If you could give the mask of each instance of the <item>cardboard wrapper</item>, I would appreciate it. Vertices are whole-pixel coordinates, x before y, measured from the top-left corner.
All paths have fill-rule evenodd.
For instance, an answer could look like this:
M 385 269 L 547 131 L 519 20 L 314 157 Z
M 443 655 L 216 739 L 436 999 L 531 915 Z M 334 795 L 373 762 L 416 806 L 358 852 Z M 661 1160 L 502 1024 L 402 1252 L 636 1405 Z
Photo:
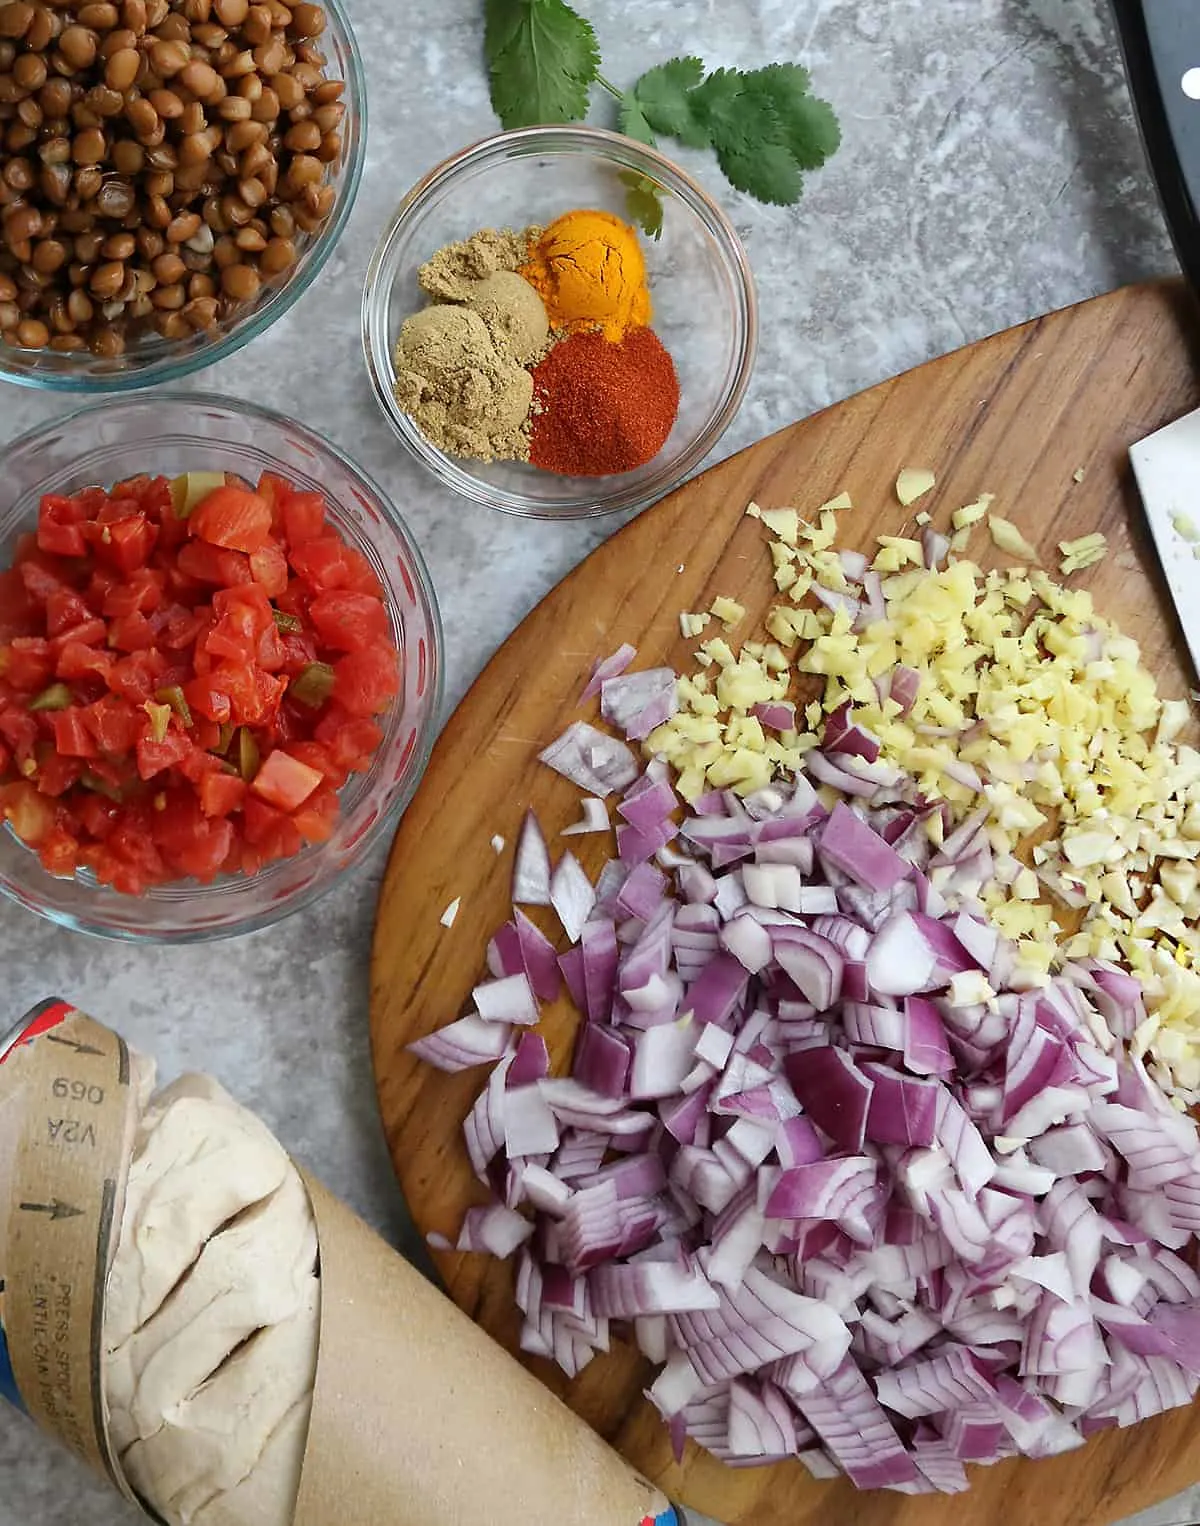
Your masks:
M 305 1175 L 319 1238 L 322 1303 L 319 1349 L 311 1425 L 293 1526 L 569 1526 L 633 1526 L 675 1519 L 665 1498 L 320 1184 Z M 0 1236 L 0 1377 L 6 1353 L 19 1400 L 37 1422 L 135 1500 L 109 1444 L 102 1384 L 104 1290 L 115 1249 L 140 1102 L 136 1061 L 119 1036 L 62 1003 L 47 1003 L 15 1049 L 0 1053 L 0 1215 L 7 1219 L 7 1242 Z

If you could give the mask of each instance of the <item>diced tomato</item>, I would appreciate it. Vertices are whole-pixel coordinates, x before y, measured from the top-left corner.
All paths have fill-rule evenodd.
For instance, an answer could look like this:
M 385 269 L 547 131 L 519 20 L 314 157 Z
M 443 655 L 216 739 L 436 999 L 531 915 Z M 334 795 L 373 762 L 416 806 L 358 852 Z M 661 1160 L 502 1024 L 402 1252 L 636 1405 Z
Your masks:
M 45 617 L 47 634 L 53 638 L 92 620 L 93 612 L 82 595 L 70 588 L 62 588 L 51 593 L 45 603 Z
M 289 492 L 283 501 L 282 514 L 285 533 L 289 546 L 294 547 L 305 541 L 312 540 L 322 536 L 325 530 L 325 501 L 320 494 L 305 492 Z
M 193 712 L 219 725 L 231 720 L 232 706 L 229 694 L 218 687 L 207 677 L 198 677 L 183 685 L 185 698 Z
M 18 570 L 11 568 L 0 573 L 0 643 L 19 635 L 32 635 L 36 633 L 38 616 L 38 603 L 30 595 Z
M 322 783 L 322 774 L 278 748 L 265 759 L 250 787 L 255 795 L 289 814 L 299 808 Z
M 222 728 L 220 724 L 204 716 L 197 714 L 193 709 L 193 723 L 190 730 L 197 747 L 206 752 L 217 754 L 220 750 L 220 741 Z
M 153 626 L 143 613 L 135 612 L 113 620 L 110 624 L 108 631 L 108 641 L 110 646 L 117 650 L 128 653 L 147 651 L 156 646 L 156 636 Z
M 86 707 L 84 719 L 101 752 L 112 754 L 126 753 L 134 748 L 146 728 L 147 716 L 130 702 L 111 694 Z
M 251 872 L 332 837 L 340 808 L 337 793 L 353 770 L 366 769 L 383 736 L 370 715 L 386 707 L 399 685 L 399 660 L 391 636 L 383 591 L 368 559 L 328 524 L 325 500 L 268 472 L 256 487 L 231 476 L 185 520 L 175 514 L 172 485 L 163 477 L 135 476 L 113 487 L 48 498 L 40 505 L 37 532 L 17 536 L 9 569 L 0 573 L 0 792 L 0 809 L 40 852 L 50 873 L 69 875 L 82 866 L 125 895 L 171 880 Z M 311 664 L 335 663 L 334 695 L 315 707 L 297 703 L 287 689 Z M 219 754 L 245 758 L 259 759 L 252 787 Z M 66 689 L 29 706 L 55 682 Z
M 0 787 L 0 817 L 8 821 L 19 838 L 31 847 L 37 847 L 47 840 L 56 823 L 55 807 L 49 799 L 39 793 L 35 786 L 25 781 L 16 781 Z
M 260 477 L 254 491 L 271 507 L 273 513 L 281 517 L 283 503 L 293 490 L 287 480 L 275 473 L 265 472 Z
M 59 649 L 55 669 L 56 678 L 69 681 L 90 678 L 107 682 L 114 665 L 114 659 L 109 653 L 77 642 L 67 641 Z
M 128 574 L 145 567 L 157 538 L 157 527 L 153 525 L 139 511 L 107 522 L 97 521 L 91 526 L 90 537 L 94 553 L 99 562 L 123 574 Z
M 288 752 L 294 757 L 319 773 L 335 790 L 340 788 L 347 782 L 348 770 L 335 760 L 329 748 L 318 742 L 297 740 L 288 743 Z
M 227 860 L 234 842 L 233 828 L 228 820 L 214 819 L 206 822 L 206 829 L 176 855 L 176 861 L 184 874 L 205 883 L 209 883 L 218 876 Z
M 46 686 L 53 671 L 54 663 L 49 643 L 40 637 L 15 637 L 8 645 L 0 648 L 0 677 L 15 689 L 28 694 L 36 693 Z
M 334 697 L 352 715 L 367 717 L 382 713 L 399 692 L 400 682 L 396 651 L 374 647 L 349 653 L 335 664 Z
M 349 772 L 363 771 L 383 740 L 383 732 L 376 723 L 368 719 L 352 716 L 335 702 L 329 706 L 316 727 L 314 735 L 319 742 L 326 746 L 335 763 Z
M 101 612 L 110 619 L 126 616 L 134 613 L 151 614 L 162 605 L 165 578 L 163 573 L 149 568 L 140 568 L 131 574 L 129 578 L 113 587 L 105 596 Z
M 38 721 L 26 710 L 8 709 L 0 713 L 0 734 L 8 744 L 17 762 L 22 764 L 33 759 L 39 734 Z
M 54 827 L 38 848 L 39 859 L 47 872 L 57 877 L 68 878 L 74 875 L 79 864 L 80 848 L 78 840 L 62 827 Z
M 217 488 L 207 495 L 191 515 L 188 524 L 190 535 L 224 549 L 248 553 L 255 552 L 266 544 L 272 529 L 271 505 L 255 493 L 231 486 Z
M 305 632 L 295 633 L 288 632 L 280 635 L 280 646 L 282 657 L 280 671 L 289 676 L 296 676 L 312 663 L 318 660 L 317 643 L 311 634 Z
M 289 553 L 289 560 L 295 572 L 317 592 L 347 587 L 352 578 L 352 573 L 346 557 L 347 545 L 334 534 L 327 534 L 293 545 Z
M 108 683 L 111 690 L 136 704 L 144 704 L 160 685 L 159 680 L 165 664 L 158 652 L 136 652 L 115 662 L 108 679 Z
M 77 783 L 85 770 L 85 759 L 64 757 L 52 750 L 47 749 L 44 757 L 39 758 L 36 775 L 31 776 L 40 792 L 53 798 L 61 797 Z
M 390 634 L 387 612 L 382 603 L 371 595 L 346 591 L 333 591 L 318 595 L 309 605 L 309 616 L 324 646 L 337 651 L 352 652 L 387 642 Z
M 88 516 L 75 499 L 46 494 L 39 507 L 37 542 L 40 549 L 48 554 L 72 558 L 84 557 L 87 552 L 87 543 L 83 526 Z
M 292 819 L 294 826 L 307 843 L 315 844 L 328 841 L 333 835 L 339 812 L 339 802 L 335 790 L 328 785 L 323 785 L 294 813 Z
M 273 542 L 269 542 L 250 554 L 249 565 L 254 582 L 262 587 L 270 598 L 276 598 L 287 590 L 289 578 L 288 559 L 282 547 Z
M 85 790 L 81 792 L 75 808 L 80 825 L 89 837 L 101 841 L 107 838 L 119 819 L 121 808 L 118 803 L 95 791 Z
M 207 817 L 226 817 L 241 808 L 246 796 L 248 786 L 244 780 L 234 774 L 219 769 L 206 773 L 199 783 L 198 794 L 202 810 Z
M 376 573 L 367 558 L 354 546 L 347 544 L 345 550 L 344 563 L 346 570 L 345 588 L 350 591 L 369 595 L 374 598 L 383 601 L 385 597 L 384 589 Z
M 51 650 L 55 657 L 68 645 L 83 645 L 91 647 L 98 647 L 105 643 L 108 635 L 108 629 L 102 619 L 89 619 L 55 636 L 51 642 Z
M 240 552 L 220 548 L 203 541 L 191 540 L 180 548 L 177 565 L 184 574 L 198 583 L 229 587 L 252 582 L 248 558 Z
M 97 750 L 94 739 L 85 721 L 85 711 L 79 706 L 70 706 L 62 710 L 51 712 L 50 719 L 56 747 L 59 753 L 65 756 L 85 759 L 95 757 Z
M 172 728 L 161 741 L 155 741 L 152 737 L 144 736 L 138 741 L 136 748 L 138 774 L 144 780 L 149 780 L 165 770 L 177 766 L 195 750 L 192 741 L 182 732 Z
M 162 646 L 172 651 L 181 651 L 194 644 L 208 627 L 210 622 L 206 613 L 188 609 L 178 604 L 172 604 L 162 614 L 162 622 L 158 629 L 158 637 Z

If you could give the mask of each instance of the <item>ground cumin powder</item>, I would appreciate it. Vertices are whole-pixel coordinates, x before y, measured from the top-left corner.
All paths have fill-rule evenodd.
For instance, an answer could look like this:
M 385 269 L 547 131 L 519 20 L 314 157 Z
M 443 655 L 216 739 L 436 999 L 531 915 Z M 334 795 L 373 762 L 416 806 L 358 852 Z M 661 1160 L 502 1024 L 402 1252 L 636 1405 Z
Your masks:
M 435 303 L 406 321 L 397 346 L 395 398 L 434 446 L 450 454 L 486 461 L 529 459 L 529 416 L 533 399 L 533 379 L 528 369 L 498 348 L 484 319 L 469 307 Z

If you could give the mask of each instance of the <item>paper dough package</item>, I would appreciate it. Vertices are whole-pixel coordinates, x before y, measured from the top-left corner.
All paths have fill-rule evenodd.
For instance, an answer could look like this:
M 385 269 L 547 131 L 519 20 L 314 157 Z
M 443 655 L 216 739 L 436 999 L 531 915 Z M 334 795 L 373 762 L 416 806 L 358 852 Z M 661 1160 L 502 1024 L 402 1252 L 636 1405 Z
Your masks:
M 47 1002 L 0 1042 L 0 1394 L 65 1443 L 150 1516 L 170 1526 L 645 1526 L 673 1526 L 677 1518 L 664 1497 L 338 1201 L 298 1170 L 267 1128 L 207 1076 L 187 1076 L 154 1093 L 154 1069 L 113 1033 L 62 1002 Z

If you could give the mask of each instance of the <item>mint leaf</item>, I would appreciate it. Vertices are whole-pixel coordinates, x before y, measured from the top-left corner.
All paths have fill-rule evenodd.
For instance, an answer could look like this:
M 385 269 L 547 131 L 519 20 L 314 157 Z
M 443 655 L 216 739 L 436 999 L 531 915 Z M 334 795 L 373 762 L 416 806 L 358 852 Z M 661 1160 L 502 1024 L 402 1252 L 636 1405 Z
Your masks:
M 829 104 L 809 95 L 809 73 L 798 65 L 776 64 L 745 75 L 746 89 L 770 101 L 780 123 L 782 138 L 801 169 L 818 169 L 840 146 L 841 136 L 836 116 Z
M 619 114 L 619 130 L 627 136 L 652 147 L 656 146 L 657 140 L 654 131 L 646 117 L 635 95 L 631 93 L 623 96 Z
M 769 92 L 749 89 L 747 82 L 750 77 L 735 70 L 722 69 L 713 73 L 692 94 L 691 101 L 696 120 L 705 130 L 709 140 L 718 153 L 742 158 L 757 148 L 781 141 L 782 127 Z
M 562 0 L 485 0 L 485 51 L 489 66 L 492 106 L 506 129 L 540 124 L 581 120 L 588 112 L 590 88 L 599 73 L 600 59 L 594 31 L 590 23 Z
M 803 184 L 799 166 L 789 149 L 780 142 L 718 149 L 718 163 L 733 186 L 768 204 L 791 205 L 800 199 Z
M 655 182 L 635 172 L 621 172 L 620 179 L 627 186 L 626 207 L 631 221 L 640 226 L 647 235 L 657 241 L 662 237 L 664 218 L 663 192 Z
M 708 146 L 708 133 L 694 119 L 692 93 L 704 78 L 704 65 L 698 57 L 684 57 L 674 59 L 645 73 L 637 83 L 632 93 L 645 119 L 655 132 L 674 137 L 692 147 Z

